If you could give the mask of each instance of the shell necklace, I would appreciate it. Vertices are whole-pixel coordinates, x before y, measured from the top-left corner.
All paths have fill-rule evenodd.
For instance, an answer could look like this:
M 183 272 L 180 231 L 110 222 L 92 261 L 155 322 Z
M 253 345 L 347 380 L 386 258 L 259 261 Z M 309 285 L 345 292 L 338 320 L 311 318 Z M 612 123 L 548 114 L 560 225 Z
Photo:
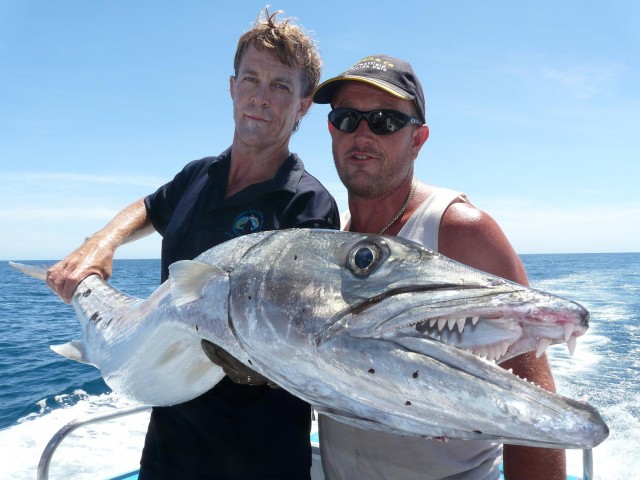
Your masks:
M 378 234 L 382 234 L 392 225 L 397 221 L 404 212 L 408 206 L 415 192 L 418 184 L 414 181 L 412 181 L 412 186 L 409 195 L 400 209 L 392 219 L 380 230 Z

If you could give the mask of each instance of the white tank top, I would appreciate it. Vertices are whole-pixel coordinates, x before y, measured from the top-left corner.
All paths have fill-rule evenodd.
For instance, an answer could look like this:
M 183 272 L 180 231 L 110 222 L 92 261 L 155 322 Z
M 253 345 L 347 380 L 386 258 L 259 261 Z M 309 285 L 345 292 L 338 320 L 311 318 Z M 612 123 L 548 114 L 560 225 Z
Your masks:
M 326 480 L 496 480 L 500 478 L 499 466 L 502 453 L 502 445 L 484 441 L 472 441 L 450 440 L 445 443 L 438 441 L 371 430 L 362 429 L 345 424 L 325 415 L 319 415 L 319 427 L 321 458 Z M 412 215 L 397 236 L 416 241 L 433 250 L 438 251 L 438 237 L 440 222 L 445 211 L 456 198 L 467 202 L 465 194 L 438 187 Z M 343 226 L 349 219 L 349 215 L 343 215 Z

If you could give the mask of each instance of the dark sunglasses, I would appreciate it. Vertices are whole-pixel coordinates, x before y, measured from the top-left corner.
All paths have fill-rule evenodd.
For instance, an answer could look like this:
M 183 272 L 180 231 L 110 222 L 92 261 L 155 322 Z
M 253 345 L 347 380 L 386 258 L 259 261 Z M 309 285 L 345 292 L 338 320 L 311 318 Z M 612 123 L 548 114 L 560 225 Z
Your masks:
M 328 117 L 331 124 L 340 131 L 346 133 L 352 133 L 357 129 L 360 122 L 363 118 L 366 120 L 372 132 L 379 135 L 391 134 L 410 124 L 420 126 L 423 124 L 421 120 L 399 111 L 387 109 L 383 109 L 366 112 L 362 112 L 351 108 L 337 108 L 328 113 Z

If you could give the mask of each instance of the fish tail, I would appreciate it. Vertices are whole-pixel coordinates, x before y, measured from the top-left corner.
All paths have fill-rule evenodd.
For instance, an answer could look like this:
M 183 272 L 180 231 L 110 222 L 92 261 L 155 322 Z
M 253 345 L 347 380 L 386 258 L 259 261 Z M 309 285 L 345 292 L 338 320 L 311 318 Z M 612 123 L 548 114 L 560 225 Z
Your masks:
M 30 265 L 9 261 L 8 264 L 15 269 L 29 276 L 33 277 L 42 281 L 46 281 L 46 273 L 50 266 L 42 265 Z

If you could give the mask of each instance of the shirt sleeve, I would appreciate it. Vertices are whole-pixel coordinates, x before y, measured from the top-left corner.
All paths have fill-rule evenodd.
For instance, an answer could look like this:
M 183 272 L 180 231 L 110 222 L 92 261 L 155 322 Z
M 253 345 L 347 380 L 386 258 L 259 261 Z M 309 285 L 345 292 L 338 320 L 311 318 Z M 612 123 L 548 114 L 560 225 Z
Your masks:
M 193 180 L 197 177 L 199 171 L 207 166 L 205 159 L 200 159 L 189 163 L 170 181 L 159 188 L 153 193 L 144 198 L 144 203 L 149 217 L 155 229 L 163 236 L 166 229 L 177 206 L 185 191 Z

